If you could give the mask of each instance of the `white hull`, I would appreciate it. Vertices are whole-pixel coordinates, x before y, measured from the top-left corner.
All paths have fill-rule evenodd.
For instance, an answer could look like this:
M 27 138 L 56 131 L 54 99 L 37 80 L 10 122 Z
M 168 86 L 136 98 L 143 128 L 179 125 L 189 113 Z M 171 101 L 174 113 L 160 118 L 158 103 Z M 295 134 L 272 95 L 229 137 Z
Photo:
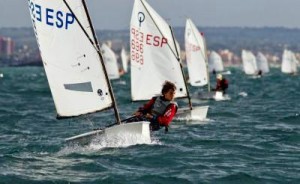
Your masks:
M 198 107 L 193 107 L 193 108 L 191 111 L 190 108 L 182 108 L 178 109 L 178 110 L 175 117 L 177 119 L 189 119 L 196 120 L 194 119 L 200 120 L 204 120 L 206 119 L 209 106 L 196 106 Z
M 149 122 L 141 121 L 143 122 L 135 122 L 117 125 L 112 126 L 101 130 L 96 130 L 85 133 L 65 139 L 65 141 L 73 143 L 82 144 L 80 145 L 88 144 L 95 140 L 100 141 L 102 140 L 100 139 L 106 139 L 110 138 L 114 139 L 116 138 L 125 139 L 123 140 L 128 139 L 128 136 L 137 140 L 131 140 L 132 144 L 146 144 L 151 143 Z
M 230 100 L 230 97 L 227 95 L 225 94 L 224 96 L 223 92 L 217 91 L 216 90 L 214 97 L 213 98 L 217 101 Z
M 203 100 L 215 100 L 217 101 L 230 100 L 230 97 L 229 96 L 225 94 L 225 95 L 221 92 L 209 91 L 211 92 L 200 92 L 196 95 L 193 97 L 198 98 L 199 98 Z

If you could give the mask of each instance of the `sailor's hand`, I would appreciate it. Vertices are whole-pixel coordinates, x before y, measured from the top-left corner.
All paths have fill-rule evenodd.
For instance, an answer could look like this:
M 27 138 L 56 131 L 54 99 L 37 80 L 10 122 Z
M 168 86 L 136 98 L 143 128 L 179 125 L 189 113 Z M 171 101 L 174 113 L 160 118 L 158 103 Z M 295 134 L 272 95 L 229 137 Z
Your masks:
M 148 113 L 146 114 L 146 118 L 152 119 L 153 117 L 154 116 Z
M 137 116 L 141 116 L 143 114 L 141 112 L 137 111 L 132 115 Z

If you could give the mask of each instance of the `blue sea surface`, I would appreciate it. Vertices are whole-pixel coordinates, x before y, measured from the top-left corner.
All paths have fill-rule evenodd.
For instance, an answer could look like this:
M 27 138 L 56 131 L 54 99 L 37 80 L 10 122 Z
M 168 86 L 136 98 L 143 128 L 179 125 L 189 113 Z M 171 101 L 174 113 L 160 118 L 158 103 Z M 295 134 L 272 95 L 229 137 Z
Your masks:
M 108 147 L 92 145 L 82 146 L 70 146 L 65 143 L 64 139 L 114 122 L 113 110 L 109 110 L 76 118 L 57 120 L 55 108 L 43 67 L 23 67 L 21 68 L 0 68 L 5 77 L 0 79 L 0 183 L 115 183 L 128 183 L 132 184 L 145 183 L 181 184 L 190 183 L 244 183 L 300 183 L 300 76 L 292 76 L 281 73 L 279 69 L 272 68 L 269 74 L 265 75 L 261 78 L 252 78 L 246 75 L 238 68 L 227 68 L 233 74 L 224 76 L 230 81 L 228 93 L 232 99 L 225 101 L 203 101 L 196 98 L 192 99 L 194 105 L 209 105 L 208 120 L 204 122 L 195 124 L 187 121 L 173 121 L 168 134 L 162 130 L 152 134 L 153 143 L 129 146 Z M 126 118 L 140 106 L 143 102 L 131 102 L 130 83 L 130 74 L 125 74 L 121 79 L 112 81 L 113 87 L 122 119 Z M 204 88 L 189 87 L 193 95 Z M 211 76 L 213 86 L 215 83 L 214 76 Z

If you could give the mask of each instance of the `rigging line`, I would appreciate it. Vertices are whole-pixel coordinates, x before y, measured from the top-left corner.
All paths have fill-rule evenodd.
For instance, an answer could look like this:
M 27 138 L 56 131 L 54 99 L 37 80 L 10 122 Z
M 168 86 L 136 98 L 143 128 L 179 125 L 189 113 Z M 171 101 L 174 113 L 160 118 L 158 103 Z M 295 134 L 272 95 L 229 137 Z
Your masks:
M 103 56 L 102 55 L 100 51 L 100 48 L 99 43 L 96 37 L 96 34 L 92 25 L 91 19 L 88 13 L 87 7 L 85 1 L 86 0 L 82 0 L 82 3 L 84 7 L 85 12 L 87 16 L 89 23 L 94 39 L 95 43 L 96 43 L 96 47 L 98 48 L 97 52 L 100 59 L 100 60 L 103 70 L 107 84 L 110 94 L 113 106 L 115 118 L 116 118 L 117 124 L 121 124 L 122 123 L 121 120 L 117 106 L 117 105 L 110 81 L 109 77 L 108 76 L 104 62 Z
M 160 32 L 161 36 L 165 37 L 163 33 L 162 32 L 153 18 L 149 12 L 149 11 L 146 7 L 143 1 L 141 0 L 140 0 L 145 9 L 154 23 L 159 32 Z M 176 54 L 171 47 L 168 41 L 167 44 L 169 48 L 177 60 L 179 61 L 179 56 L 177 55 Z M 168 25 L 170 26 L 169 23 Z
M 66 1 L 67 0 L 63 0 L 64 4 L 66 5 L 68 9 L 73 15 L 78 24 L 84 33 L 86 37 L 90 42 L 97 52 L 99 57 L 100 57 L 101 62 L 104 74 L 105 74 L 107 84 L 109 89 L 110 95 L 112 99 L 113 104 L 112 107 L 113 107 L 115 111 L 115 115 L 118 123 L 120 123 L 120 119 L 118 111 L 116 107 L 116 105 L 114 95 L 112 92 L 112 88 L 110 84 L 103 60 L 98 43 L 96 39 L 95 33 L 92 26 L 90 18 L 87 11 L 86 5 L 84 1 L 85 0 L 82 0 L 82 4 L 83 4 L 86 15 L 88 18 L 89 24 L 90 24 L 89 26 L 92 32 L 94 38 L 95 44 L 88 34 L 79 20 L 69 5 Z
M 185 77 L 182 64 L 180 60 L 180 58 L 178 58 L 178 60 L 180 67 L 182 75 L 182 76 L 185 86 L 187 93 L 187 97 L 189 102 L 189 106 L 191 110 L 193 109 L 190 95 L 189 91 L 187 86 Z M 171 32 L 172 38 L 173 36 L 173 40 L 175 47 L 177 53 L 178 51 L 177 46 L 175 42 L 173 31 L 170 25 L 169 27 Z
M 175 41 L 174 36 L 172 32 L 171 26 L 168 23 L 167 25 L 169 26 L 172 36 L 175 48 L 176 49 L 176 53 L 174 52 L 169 43 L 168 41 L 167 44 L 169 48 L 178 62 L 181 68 L 182 71 L 182 66 L 180 61 L 180 57 L 178 55 Z M 149 11 L 146 7 L 143 1 L 141 0 L 140 0 L 143 6 L 147 12 L 154 23 L 159 32 L 160 32 L 161 36 L 163 36 L 164 38 L 164 36 L 162 32 L 158 26 L 154 19 L 151 15 Z M 191 98 L 189 96 L 188 89 L 187 91 L 188 95 L 187 98 Z M 185 83 L 186 88 L 187 90 L 187 88 L 186 84 L 185 79 L 183 79 Z M 190 105 L 191 107 L 191 102 Z M 183 74 L 183 71 L 182 72 Z M 183 76 L 184 78 L 184 75 Z
M 85 116 L 86 121 L 93 127 L 95 127 L 95 125 L 93 121 L 87 116 Z
M 79 20 L 69 5 L 66 1 L 67 0 L 63 0 L 63 1 L 67 7 L 68 9 L 72 14 L 80 27 L 84 33 L 87 38 L 93 46 L 95 49 L 96 50 L 98 51 L 98 47 L 96 46 L 95 45 L 95 44 L 88 34 Z

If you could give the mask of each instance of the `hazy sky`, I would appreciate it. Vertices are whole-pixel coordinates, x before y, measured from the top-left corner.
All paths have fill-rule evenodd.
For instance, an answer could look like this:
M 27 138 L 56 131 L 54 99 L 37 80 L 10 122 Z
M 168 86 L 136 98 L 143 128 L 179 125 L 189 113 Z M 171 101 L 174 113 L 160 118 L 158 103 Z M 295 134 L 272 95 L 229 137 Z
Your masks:
M 173 26 L 185 26 L 185 17 L 190 17 L 197 26 L 244 26 L 253 27 L 272 26 L 270 27 L 279 26 L 294 28 L 300 28 L 300 0 L 148 0 L 149 4 L 164 18 Z M 134 0 L 87 0 L 88 7 L 94 26 L 98 29 L 127 29 L 129 26 L 132 8 Z M 0 27 L 31 27 L 30 17 L 27 2 L 27 0 L 0 0 Z

